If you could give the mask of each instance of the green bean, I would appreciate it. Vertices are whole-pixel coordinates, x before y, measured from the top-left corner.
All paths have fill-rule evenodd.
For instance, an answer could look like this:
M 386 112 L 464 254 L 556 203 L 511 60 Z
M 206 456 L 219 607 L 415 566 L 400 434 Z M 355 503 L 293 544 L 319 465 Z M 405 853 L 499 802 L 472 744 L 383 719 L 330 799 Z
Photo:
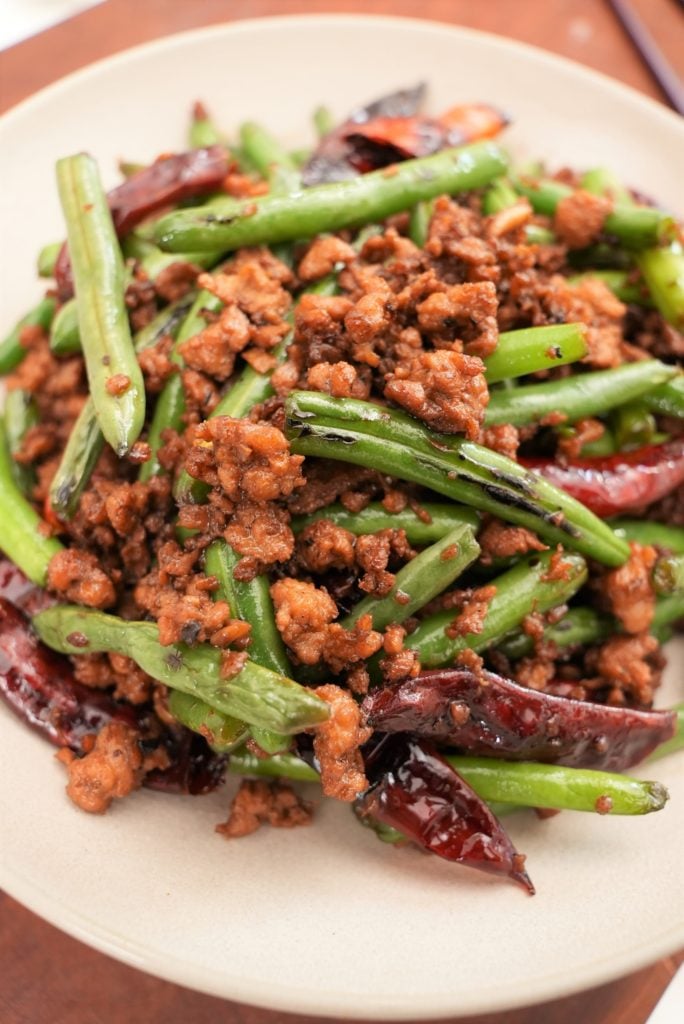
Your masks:
M 422 621 L 414 632 L 407 638 L 406 645 L 417 651 L 422 667 L 436 667 L 450 663 L 458 653 L 467 648 L 479 652 L 497 644 L 504 637 L 519 626 L 525 617 L 534 612 L 544 612 L 563 604 L 578 591 L 588 578 L 585 560 L 576 554 L 563 553 L 563 562 L 567 567 L 561 578 L 548 578 L 552 553 L 548 552 L 526 558 L 491 582 L 497 592 L 489 602 L 481 633 L 450 637 L 445 632 L 455 618 L 453 608 L 438 612 Z
M 560 490 L 506 457 L 476 444 L 450 435 L 434 433 L 403 412 L 351 399 L 338 400 L 315 392 L 293 392 L 286 401 L 287 430 L 294 453 L 333 459 L 369 467 L 400 479 L 413 481 L 455 500 L 536 531 L 549 544 L 561 543 L 609 565 L 621 565 L 630 556 L 626 541 L 616 537 L 610 528 L 582 505 Z
M 272 371 L 265 373 L 261 373 L 246 365 L 235 382 L 220 400 L 209 417 L 228 416 L 235 418 L 242 418 L 256 405 L 263 402 L 272 395 L 271 378 Z M 178 474 L 174 488 L 174 495 L 178 503 L 193 501 L 198 504 L 205 498 L 208 488 L 191 477 L 185 469 Z M 322 295 L 332 295 L 338 290 L 335 276 L 330 276 L 307 288 L 305 292 Z M 293 336 L 293 330 L 270 352 L 279 364 L 284 361 Z M 294 311 L 289 316 L 290 322 L 294 322 Z
M 527 224 L 525 230 L 527 244 L 546 245 L 552 245 L 556 240 L 555 236 L 552 230 L 546 227 L 536 224 Z
M 660 557 L 654 566 L 653 575 L 654 586 L 657 593 L 667 595 L 677 593 L 684 593 L 684 554 Z
M 39 422 L 38 408 L 31 392 L 18 388 L 6 392 L 3 411 L 4 428 L 8 452 L 11 475 L 16 485 L 24 496 L 29 496 L 36 480 L 34 467 L 16 461 L 16 456 L 21 450 L 27 432 Z
M 614 295 L 624 303 L 648 307 L 653 307 L 653 302 L 642 279 L 633 281 L 634 274 L 633 270 L 615 269 L 595 269 L 571 276 L 567 280 L 569 284 L 576 285 L 586 280 L 597 279 L 604 283 Z
M 610 369 L 590 372 L 550 381 L 520 386 L 510 392 L 502 391 L 492 394 L 485 416 L 485 425 L 490 426 L 501 424 L 528 425 L 560 411 L 570 423 L 586 417 L 601 415 L 617 406 L 638 398 L 676 375 L 677 369 L 655 360 L 643 360 Z
M 371 615 L 373 628 L 382 631 L 393 623 L 400 623 L 412 616 L 453 583 L 478 557 L 480 549 L 471 526 L 460 523 L 441 539 L 417 555 L 397 572 L 393 586 L 387 595 L 381 598 L 366 596 L 340 623 L 346 629 L 351 629 L 363 615 Z
M 29 496 L 35 483 L 36 478 L 34 467 L 17 462 L 15 457 L 21 448 L 27 431 L 38 423 L 39 418 L 37 406 L 31 393 L 21 389 L 12 389 L 6 394 L 4 408 L 4 420 L 11 470 L 14 481 L 23 495 Z
M 301 170 L 310 158 L 311 154 L 311 150 L 307 148 L 299 148 L 288 151 L 288 154 L 290 159 L 296 168 L 301 171 Z
M 63 304 L 57 312 L 52 323 L 50 334 L 50 349 L 56 356 L 64 356 L 73 354 L 81 351 L 81 343 L 78 318 L 78 308 L 76 299 L 72 298 Z
M 328 718 L 328 706 L 313 693 L 295 682 L 249 661 L 239 673 L 227 679 L 221 677 L 221 651 L 206 644 L 189 647 L 182 643 L 166 646 L 160 645 L 156 625 L 148 622 L 123 620 L 114 616 L 77 606 L 57 605 L 35 615 L 33 624 L 41 639 L 54 649 L 67 654 L 84 654 L 86 640 L 88 653 L 108 651 L 128 656 L 154 679 L 199 699 L 222 713 L 256 726 L 290 734 L 314 727 Z
M 361 224 L 380 221 L 421 201 L 446 193 L 452 194 L 483 186 L 505 170 L 507 161 L 503 151 L 492 142 L 480 142 L 456 149 L 449 149 L 428 157 L 406 161 L 390 169 L 383 169 L 346 181 L 315 186 L 289 196 L 267 196 L 236 204 L 230 201 L 212 206 L 178 211 L 163 218 L 157 224 L 154 235 L 162 248 L 172 251 L 191 251 L 216 248 L 226 251 L 249 245 L 290 241 Z
M 426 502 L 421 502 L 419 509 L 408 508 L 396 513 L 389 513 L 380 502 L 370 504 L 358 512 L 352 512 L 339 504 L 333 504 L 308 515 L 292 517 L 291 526 L 295 534 L 301 533 L 306 527 L 319 520 L 328 520 L 358 536 L 376 533 L 385 529 L 404 529 L 409 543 L 422 546 L 438 541 L 459 523 L 466 523 L 476 530 L 480 519 L 474 510 L 453 504 Z
M 600 241 L 584 248 L 568 252 L 567 257 L 569 265 L 579 270 L 585 270 L 592 273 L 598 269 L 619 270 L 633 272 L 634 268 L 634 253 L 605 241 Z
M 577 647 L 600 643 L 621 632 L 621 627 L 618 621 L 609 615 L 597 612 L 593 608 L 575 607 L 569 609 L 562 619 L 545 627 L 543 637 L 544 642 L 552 642 L 559 648 Z M 649 631 L 663 643 L 667 637 L 667 627 L 684 616 L 684 594 L 679 594 L 659 598 L 655 606 L 653 619 Z M 534 652 L 534 640 L 520 631 L 507 636 L 497 644 L 497 648 L 513 662 Z
M 569 609 L 560 621 L 545 626 L 543 636 L 544 642 L 554 643 L 559 648 L 577 647 L 598 643 L 616 634 L 619 628 L 617 622 L 612 616 L 602 614 L 589 607 L 577 607 Z M 535 646 L 533 639 L 524 632 L 514 632 L 496 644 L 498 650 L 513 662 L 534 652 Z
M 680 374 L 644 395 L 643 400 L 649 409 L 660 415 L 678 418 L 684 418 L 684 374 Z
M 240 128 L 240 138 L 243 151 L 258 171 L 269 183 L 271 194 L 288 194 L 301 187 L 301 179 L 299 171 L 289 154 L 274 137 L 260 125 L 254 122 L 244 122 Z
M 78 304 L 79 326 L 92 398 L 102 433 L 120 458 L 126 454 L 141 432 L 145 416 L 145 390 L 141 371 L 135 356 L 124 299 L 124 267 L 111 216 L 95 162 L 85 153 L 59 160 L 57 164 L 58 189 L 66 223 L 73 276 Z M 113 378 L 119 379 L 126 388 L 123 392 L 110 393 L 107 386 Z
M 329 108 L 323 105 L 319 105 L 315 110 L 312 116 L 314 127 L 317 135 L 320 139 L 334 130 L 336 122 L 333 115 Z
M 611 212 L 607 215 L 603 225 L 604 232 L 616 238 L 620 243 L 628 248 L 641 249 L 656 245 L 671 233 L 674 221 L 669 214 L 655 208 L 624 203 L 615 203 Z M 559 202 L 573 194 L 573 189 L 569 186 L 553 180 L 530 183 L 518 178 L 514 183 L 517 190 L 529 199 L 535 212 L 553 216 Z
M 74 425 L 59 465 L 50 487 L 50 500 L 52 508 L 60 519 L 64 520 L 72 517 L 102 451 L 104 439 L 98 423 L 93 402 L 88 399 Z M 141 352 L 155 344 L 164 334 L 175 335 L 192 301 L 192 295 L 188 295 L 160 312 L 149 324 L 135 335 L 135 352 Z
M 586 328 L 580 322 L 521 329 L 500 334 L 495 352 L 484 360 L 486 378 L 490 384 L 571 363 L 580 359 L 587 353 Z
M 68 520 L 73 516 L 78 506 L 79 501 L 103 450 L 104 438 L 99 425 L 93 400 L 89 398 L 85 403 L 73 426 L 56 472 L 51 482 L 49 494 L 50 504 L 56 515 L 63 520 Z
M 672 708 L 677 714 L 676 732 L 674 736 L 669 740 L 662 744 L 651 754 L 647 760 L 649 763 L 684 749 L 684 703 L 679 703 Z
M 247 582 L 235 579 L 234 572 L 240 557 L 225 540 L 217 540 L 209 546 L 205 554 L 205 571 L 207 575 L 216 577 L 219 585 L 215 595 L 228 603 L 232 616 L 247 622 L 251 625 L 250 643 L 248 651 L 252 662 L 286 676 L 290 676 L 292 669 L 281 637 L 276 627 L 274 610 L 267 576 L 259 575 Z M 260 747 L 268 753 L 276 753 L 289 747 L 289 738 L 278 733 L 252 728 L 252 735 Z
M 27 351 L 22 345 L 20 339 L 23 328 L 31 326 L 40 326 L 45 330 L 49 329 L 55 312 L 56 302 L 54 298 L 48 297 L 41 300 L 30 312 L 20 319 L 10 332 L 0 343 L 0 376 L 8 373 L 21 363 Z
M 652 444 L 657 432 L 657 427 L 654 415 L 650 412 L 644 400 L 631 401 L 615 408 L 610 415 L 610 424 L 617 449 L 623 451 L 637 448 Z
M 40 586 L 46 586 L 48 565 L 52 557 L 63 548 L 61 543 L 49 535 L 47 524 L 40 518 L 19 489 L 12 475 L 12 466 L 2 417 L 0 417 L 0 550 L 19 567 L 30 580 Z
M 621 519 L 612 520 L 611 524 L 614 530 L 622 535 L 629 541 L 635 541 L 640 544 L 653 545 L 676 554 L 684 554 L 684 528 L 649 520 Z
M 190 148 L 206 148 L 218 144 L 223 144 L 225 140 L 215 123 L 209 115 L 203 104 L 198 102 L 193 107 L 191 119 L 188 131 L 188 141 Z
M 56 262 L 62 247 L 62 242 L 59 242 L 46 244 L 40 251 L 37 260 L 37 267 L 38 273 L 41 278 L 50 278 L 54 277 L 55 268 Z
M 600 166 L 586 171 L 580 180 L 579 187 L 584 191 L 597 195 L 606 196 L 619 203 L 629 206 L 634 206 L 635 204 L 631 194 L 618 177 L 612 170 Z
M 647 249 L 638 255 L 637 262 L 655 305 L 667 321 L 680 331 L 684 330 L 684 249 L 678 241 L 668 247 Z
M 422 249 L 426 244 L 428 237 L 430 224 L 434 209 L 434 201 L 425 200 L 416 204 L 411 211 L 409 226 L 409 236 L 415 245 Z
M 319 782 L 320 778 L 317 771 L 296 755 L 289 753 L 276 754 L 267 758 L 258 757 L 243 748 L 231 754 L 228 764 L 228 769 L 231 773 L 264 777 L 288 778 L 294 781 L 307 782 Z
M 485 215 L 492 215 L 502 211 L 511 207 L 518 201 L 518 195 L 506 177 L 501 177 L 492 183 L 485 193 L 483 200 L 483 211 Z
M 185 727 L 203 736 L 211 748 L 218 753 L 230 752 L 240 747 L 248 736 L 248 728 L 244 723 L 221 713 L 211 708 L 205 703 L 197 698 L 181 691 L 170 689 L 168 697 L 169 712 Z
M 148 165 L 143 163 L 124 159 L 118 160 L 118 170 L 123 177 L 127 179 L 145 169 Z
M 625 815 L 639 815 L 661 810 L 670 796 L 660 782 L 644 781 L 616 773 L 529 762 L 509 762 L 498 759 L 460 755 L 446 755 L 447 762 L 475 791 L 485 801 L 498 801 L 519 806 Z
M 207 252 L 183 253 L 172 253 L 162 252 L 158 246 L 145 237 L 136 232 L 131 232 L 122 243 L 122 252 L 125 260 L 134 260 L 150 281 L 156 281 L 160 274 L 171 266 L 180 263 L 189 263 L 207 270 L 212 267 L 218 262 L 220 254 L 211 251 Z

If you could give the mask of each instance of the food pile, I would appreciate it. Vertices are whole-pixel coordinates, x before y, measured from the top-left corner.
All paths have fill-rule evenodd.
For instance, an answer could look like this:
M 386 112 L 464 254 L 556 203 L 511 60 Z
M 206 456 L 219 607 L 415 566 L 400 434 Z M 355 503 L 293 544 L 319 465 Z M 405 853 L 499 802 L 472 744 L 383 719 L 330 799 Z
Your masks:
M 636 763 L 681 747 L 682 709 L 652 710 L 667 658 L 662 647 L 684 616 L 684 264 L 680 224 L 603 170 L 515 168 L 497 140 L 507 118 L 485 103 L 458 106 L 435 118 L 421 115 L 422 87 L 386 96 L 336 124 L 324 108 L 314 115 L 320 139 L 312 151 L 287 152 L 261 125 L 246 123 L 229 143 L 200 104 L 194 108 L 189 149 L 146 166 L 123 164 L 124 182 L 106 196 L 94 160 L 83 153 L 59 160 L 56 174 L 68 239 L 42 249 L 38 271 L 48 282 L 45 296 L 0 345 L 7 395 L 0 444 L 0 597 L 0 689 L 9 707 L 58 746 L 73 802 L 97 814 L 140 786 L 196 794 L 211 791 L 231 772 L 245 776 L 219 832 L 228 837 L 309 823 L 313 808 L 291 781 L 319 782 L 324 795 L 350 803 L 358 820 L 390 843 L 412 842 L 440 856 L 533 886 L 501 820 L 514 807 L 635 814 L 663 808 L 665 788 L 622 774 Z

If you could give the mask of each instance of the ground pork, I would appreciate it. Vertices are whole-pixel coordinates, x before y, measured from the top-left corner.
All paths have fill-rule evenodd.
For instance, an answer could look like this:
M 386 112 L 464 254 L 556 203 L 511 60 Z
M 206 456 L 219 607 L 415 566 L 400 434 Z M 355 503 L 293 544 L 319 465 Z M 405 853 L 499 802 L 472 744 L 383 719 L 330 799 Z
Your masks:
M 513 678 L 520 684 L 535 690 L 543 691 L 555 675 L 555 663 L 553 659 L 536 656 L 521 659 L 516 665 Z
M 529 529 L 522 527 L 506 524 L 497 519 L 491 519 L 479 533 L 478 539 L 481 549 L 481 558 L 484 564 L 490 564 L 496 558 L 508 558 L 515 555 L 525 554 L 531 551 L 540 551 L 547 550 L 547 546 Z
M 322 573 L 330 569 L 350 569 L 355 563 L 355 547 L 356 539 L 354 535 L 342 527 L 338 526 L 328 519 L 320 519 L 307 526 L 297 538 L 297 551 L 300 562 L 309 572 Z
M 138 361 L 144 378 L 146 391 L 152 394 L 158 394 L 162 389 L 168 378 L 174 373 L 178 372 L 177 367 L 170 359 L 170 354 L 174 343 L 171 335 L 164 335 L 154 345 L 144 349 L 138 354 Z
M 143 773 L 143 760 L 137 731 L 120 722 L 111 722 L 103 727 L 97 736 L 92 750 L 80 759 L 69 748 L 64 748 L 58 756 L 67 768 L 69 777 L 66 793 L 76 805 L 87 812 L 101 814 L 107 810 L 113 800 L 125 797 L 141 784 Z
M 87 686 L 98 689 L 107 689 L 114 686 L 113 695 L 117 700 L 124 700 L 132 704 L 146 703 L 151 698 L 155 682 L 129 658 L 112 652 L 105 654 L 89 654 L 72 657 L 74 665 L 74 674 L 77 680 Z
M 336 236 L 328 236 L 316 239 L 310 246 L 299 264 L 297 271 L 301 281 L 307 282 L 319 279 L 331 273 L 335 269 L 336 265 L 349 263 L 355 259 L 356 253 L 353 247 Z
M 577 190 L 570 195 L 561 199 L 556 208 L 554 219 L 554 229 L 559 238 L 571 249 L 585 248 L 598 238 L 601 232 L 606 218 L 611 211 L 613 205 L 610 199 L 581 190 Z
M 395 577 L 393 573 L 386 571 L 392 549 L 392 530 L 386 529 L 373 534 L 364 535 L 357 537 L 355 551 L 357 562 L 364 571 L 364 575 L 359 582 L 360 588 L 369 594 L 383 598 L 392 588 Z
M 372 730 L 362 724 L 360 708 L 349 693 L 336 686 L 330 684 L 316 688 L 316 695 L 330 706 L 330 716 L 327 721 L 318 726 L 314 734 L 314 751 L 320 770 L 323 794 L 350 803 L 369 786 L 364 773 L 363 761 L 359 748 L 372 735 Z
M 303 664 L 314 665 L 320 660 L 327 641 L 328 632 L 327 627 L 338 615 L 337 605 L 324 588 L 317 588 L 312 584 L 290 578 L 285 578 L 275 582 L 270 589 L 274 604 L 277 627 L 285 643 Z
M 308 370 L 306 384 L 308 389 L 327 393 L 336 398 L 344 398 L 367 399 L 370 393 L 370 381 L 366 375 L 365 380 L 360 378 L 356 368 L 347 362 L 341 361 L 336 363 L 325 362 L 317 364 Z
M 266 423 L 255 423 L 226 416 L 219 416 L 198 425 L 191 433 L 191 445 L 186 458 L 186 468 L 190 475 L 212 486 L 219 486 L 232 501 L 266 502 L 290 496 L 294 490 L 304 485 L 304 478 L 301 471 L 304 456 L 290 455 L 288 441 L 280 430 Z
M 623 566 L 606 573 L 597 581 L 596 586 L 604 606 L 618 618 L 627 633 L 638 634 L 648 630 L 653 618 L 655 606 L 655 593 L 652 582 L 651 575 L 657 556 L 655 548 L 631 542 L 631 556 Z
M 461 341 L 467 354 L 484 359 L 495 350 L 498 339 L 497 312 L 497 295 L 495 286 L 490 282 L 453 284 L 440 291 L 435 291 L 416 307 L 419 328 L 425 336 L 452 342 Z
M 103 570 L 94 554 L 74 548 L 69 548 L 58 552 L 52 558 L 48 567 L 48 587 L 70 602 L 99 609 L 110 608 L 116 602 L 116 591 L 110 578 Z
M 359 662 L 365 661 L 378 651 L 382 645 L 382 635 L 372 628 L 372 616 L 368 614 L 360 617 L 351 629 L 346 629 L 338 623 L 331 623 L 326 630 L 325 642 L 322 654 L 325 661 L 336 674 Z
M 216 826 L 216 832 L 228 839 L 249 835 L 259 829 L 261 825 L 266 824 L 279 828 L 290 828 L 311 823 L 313 811 L 311 804 L 300 797 L 289 784 L 280 780 L 252 780 L 244 779 L 231 804 L 228 820 Z
M 657 656 L 659 649 L 658 641 L 646 632 L 630 636 L 619 636 L 611 638 L 599 648 L 593 650 L 587 656 L 586 662 L 589 669 L 597 671 L 600 677 L 599 685 L 611 687 L 608 697 L 608 703 L 624 704 L 626 694 L 642 706 L 650 707 L 653 699 L 653 691 L 659 680 L 660 674 Z
M 271 348 L 289 332 L 290 326 L 285 318 L 291 306 L 291 296 L 282 283 L 292 281 L 291 273 L 281 264 L 275 262 L 265 265 L 263 259 L 250 259 L 243 251 L 242 258 L 233 265 L 229 272 L 219 272 L 212 274 L 201 274 L 198 279 L 198 287 L 207 289 L 227 306 L 236 306 L 249 320 L 249 340 L 258 347 Z
M 482 434 L 481 443 L 485 446 L 516 461 L 518 448 L 521 440 L 520 434 L 517 428 L 511 424 L 501 424 L 484 429 Z
M 407 678 L 418 675 L 420 671 L 420 664 L 416 651 L 404 648 L 404 642 L 406 635 L 406 629 L 398 624 L 392 624 L 386 628 L 383 639 L 383 646 L 384 656 L 380 661 L 380 666 L 385 682 L 392 684 Z
M 201 269 L 198 265 L 183 260 L 179 260 L 160 270 L 153 283 L 157 294 L 164 302 L 173 303 L 184 297 L 194 286 Z
M 584 418 L 575 422 L 571 431 L 567 436 L 561 436 L 558 441 L 558 452 L 566 459 L 572 460 L 580 457 L 584 446 L 601 438 L 605 432 L 605 426 L 600 420 L 593 418 Z
M 488 585 L 474 590 L 461 592 L 462 607 L 460 613 L 446 629 L 447 637 L 454 638 L 472 634 L 478 634 L 482 632 L 488 611 L 489 603 L 496 595 L 496 586 Z
M 289 559 L 294 551 L 295 539 L 289 524 L 289 515 L 286 510 L 272 504 L 264 505 L 245 501 L 237 506 L 224 535 L 229 544 L 240 554 L 245 556 L 236 570 L 236 576 L 243 579 L 247 576 L 254 576 L 266 566 Z
M 250 341 L 250 324 L 246 314 L 232 301 L 222 309 L 216 320 L 200 331 L 180 344 L 178 350 L 186 365 L 192 369 L 206 374 L 220 381 L 226 381 L 231 375 L 234 368 L 236 355 L 242 351 Z
M 474 441 L 479 435 L 489 397 L 481 360 L 453 351 L 441 350 L 422 353 L 413 358 L 408 366 L 398 367 L 395 373 L 388 376 L 384 395 L 400 405 L 434 429 L 450 433 L 463 433 Z

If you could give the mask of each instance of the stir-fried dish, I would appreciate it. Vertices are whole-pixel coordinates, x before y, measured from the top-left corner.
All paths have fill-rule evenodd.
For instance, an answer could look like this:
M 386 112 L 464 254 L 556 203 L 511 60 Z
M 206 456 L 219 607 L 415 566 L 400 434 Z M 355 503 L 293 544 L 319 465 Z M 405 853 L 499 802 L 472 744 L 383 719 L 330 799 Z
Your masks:
M 313 782 L 388 843 L 413 843 L 443 858 L 511 878 L 532 893 L 525 862 L 505 830 L 506 812 L 526 806 L 544 817 L 562 810 L 638 815 L 664 807 L 665 787 L 625 774 L 632 766 L 682 746 L 682 709 L 654 709 L 666 661 L 664 645 L 684 618 L 684 261 L 680 224 L 607 171 L 514 166 L 498 138 L 508 119 L 487 104 L 464 104 L 432 118 L 419 113 L 424 88 L 386 96 L 337 124 L 323 107 L 313 116 L 319 138 L 312 150 L 291 152 L 255 122 L 226 139 L 200 103 L 194 107 L 188 151 L 121 167 L 124 181 L 106 195 L 91 155 L 60 158 L 56 173 L 67 238 L 45 247 L 37 260 L 46 295 L 0 344 L 7 393 L 0 444 L 0 689 L 9 707 L 58 747 L 71 800 L 85 811 L 100 813 L 141 786 L 196 795 L 214 790 L 230 772 L 244 776 L 219 832 L 226 837 L 310 823 L 315 802 L 292 783 Z

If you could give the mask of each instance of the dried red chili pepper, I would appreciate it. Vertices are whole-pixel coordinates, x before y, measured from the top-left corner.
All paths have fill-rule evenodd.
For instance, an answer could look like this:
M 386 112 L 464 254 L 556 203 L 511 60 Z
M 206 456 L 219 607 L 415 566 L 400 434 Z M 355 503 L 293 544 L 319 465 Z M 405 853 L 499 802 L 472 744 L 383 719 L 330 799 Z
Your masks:
M 77 682 L 68 659 L 50 650 L 35 637 L 26 616 L 5 597 L 0 597 L 0 695 L 15 714 L 56 746 L 70 748 L 79 754 L 84 753 L 83 739 L 98 732 L 108 722 L 119 721 L 139 730 L 143 748 L 148 744 L 153 748 L 163 742 L 171 761 L 169 769 L 152 771 L 145 777 L 144 786 L 170 792 L 203 793 L 214 789 L 222 781 L 225 771 L 225 759 L 213 753 L 203 738 L 181 727 L 176 731 L 162 732 L 149 709 L 118 703 L 105 692 L 92 689 Z M 2 570 L 0 586 L 10 588 L 21 599 L 20 581 Z
M 365 699 L 363 707 L 370 725 L 381 732 L 410 732 L 477 755 L 554 763 L 570 766 L 619 771 L 639 762 L 675 733 L 676 715 L 670 711 L 642 711 L 601 705 L 535 691 L 489 672 L 474 673 L 466 668 L 424 673 L 395 687 L 375 691 Z
M 520 458 L 520 464 L 537 472 L 578 500 L 598 516 L 607 517 L 629 512 L 653 503 L 669 494 L 684 482 L 684 439 L 678 439 L 659 445 L 647 446 L 633 451 L 602 457 L 575 459 L 563 465 L 551 460 L 536 458 Z
M 490 873 L 507 876 L 533 894 L 534 887 L 523 866 L 525 858 L 517 852 L 498 820 L 477 794 L 430 746 L 405 736 L 385 737 L 375 755 L 366 759 L 366 770 L 376 782 L 357 802 L 355 809 L 362 820 L 381 822 L 394 828 L 426 850 L 447 860 Z
M 138 172 L 108 193 L 108 201 L 117 235 L 122 238 L 150 214 L 164 207 L 194 196 L 200 196 L 219 189 L 229 169 L 229 156 L 222 146 L 215 145 L 165 157 Z M 67 243 L 61 248 L 55 267 L 55 279 L 60 300 L 65 301 L 73 295 L 73 283 Z

